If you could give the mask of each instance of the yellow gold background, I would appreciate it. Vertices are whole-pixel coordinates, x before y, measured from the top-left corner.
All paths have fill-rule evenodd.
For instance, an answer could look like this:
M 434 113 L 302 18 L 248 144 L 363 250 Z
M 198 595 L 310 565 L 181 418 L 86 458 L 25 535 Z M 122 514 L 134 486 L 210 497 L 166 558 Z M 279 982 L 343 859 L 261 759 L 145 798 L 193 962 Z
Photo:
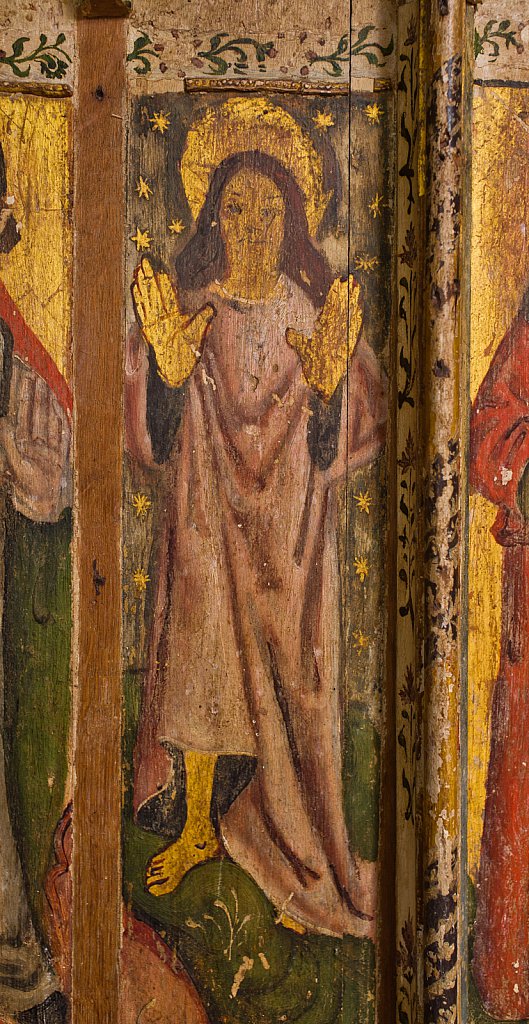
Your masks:
M 471 302 L 471 396 L 473 400 L 498 345 L 516 313 L 529 280 L 528 208 L 529 204 L 529 89 L 484 88 L 476 87 L 474 100 L 472 213 Z M 501 611 L 501 548 L 489 532 L 497 510 L 481 496 L 471 494 L 470 507 L 469 595 L 468 774 L 468 849 L 470 873 L 475 879 L 478 865 L 490 738 L 490 709 L 492 690 L 499 666 Z
M 28 323 L 55 360 L 62 373 L 69 377 L 69 351 L 71 296 L 70 288 L 72 243 L 69 216 L 70 175 L 69 171 L 70 101 L 28 96 L 0 97 L 0 135 L 7 165 L 8 195 L 15 195 L 14 215 L 21 225 L 21 240 L 9 256 L 0 255 L 0 276 Z M 97 252 L 93 258 L 100 259 L 102 254 Z

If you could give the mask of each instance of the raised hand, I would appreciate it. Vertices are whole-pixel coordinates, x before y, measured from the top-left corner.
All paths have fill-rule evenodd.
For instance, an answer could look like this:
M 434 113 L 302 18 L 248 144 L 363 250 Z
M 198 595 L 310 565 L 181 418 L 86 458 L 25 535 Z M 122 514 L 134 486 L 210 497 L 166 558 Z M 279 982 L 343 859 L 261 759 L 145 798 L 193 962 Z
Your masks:
M 191 317 L 182 312 L 176 288 L 166 273 L 155 273 L 148 259 L 144 257 L 135 272 L 132 287 L 132 295 L 137 319 L 145 339 L 155 352 L 160 375 L 171 387 L 178 387 L 188 378 L 200 356 L 200 351 L 207 328 L 215 313 L 214 308 L 208 304 Z
M 362 322 L 362 315 L 360 307 L 360 288 L 351 274 L 346 281 L 337 279 L 332 283 L 311 338 L 293 329 L 287 329 L 286 341 L 299 353 L 306 382 L 328 402 L 346 371 L 348 360 L 352 354 L 359 336 Z

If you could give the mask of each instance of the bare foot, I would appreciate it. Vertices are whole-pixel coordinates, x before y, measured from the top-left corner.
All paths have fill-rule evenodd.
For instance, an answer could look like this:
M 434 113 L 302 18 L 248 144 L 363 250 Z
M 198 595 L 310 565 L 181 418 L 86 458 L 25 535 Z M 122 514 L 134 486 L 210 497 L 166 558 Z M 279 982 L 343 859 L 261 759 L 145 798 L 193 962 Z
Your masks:
M 212 826 L 202 837 L 195 831 L 186 827 L 178 840 L 171 844 L 160 853 L 152 857 L 147 866 L 146 875 L 146 886 L 149 892 L 157 896 L 165 895 L 173 891 L 191 868 L 200 863 L 216 857 L 220 852 L 220 845 Z

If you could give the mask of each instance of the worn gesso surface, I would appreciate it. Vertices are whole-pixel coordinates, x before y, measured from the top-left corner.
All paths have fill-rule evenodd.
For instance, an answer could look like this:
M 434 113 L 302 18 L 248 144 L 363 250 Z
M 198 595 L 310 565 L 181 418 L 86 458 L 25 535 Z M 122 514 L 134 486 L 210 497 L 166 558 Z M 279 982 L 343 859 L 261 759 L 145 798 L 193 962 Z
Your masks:
M 6 940 L 38 967 L 36 984 L 0 985 L 0 1017 L 56 1024 L 66 1013 L 58 987 L 72 1000 L 74 1024 L 170 1021 L 201 1022 L 485 1022 L 529 1019 L 529 886 L 525 685 L 528 568 L 526 564 L 527 274 L 529 15 L 522 3 L 487 0 L 473 12 L 460 1 L 310 5 L 292 0 L 224 4 L 137 1 L 131 5 L 101 0 L 67 3 L 0 0 L 0 138 L 7 176 L 0 207 L 0 312 L 4 380 L 12 373 L 11 395 L 0 387 L 2 463 L 2 614 L 7 802 L 18 852 L 3 871 L 4 890 L 22 897 L 24 943 L 0 913 L 0 959 Z M 70 583 L 70 427 L 72 378 L 77 405 L 74 587 Z M 71 592 L 74 596 L 74 682 L 70 680 Z M 121 814 L 124 857 L 117 865 Z
M 0 7 L 0 30 L 1 34 L 0 59 L 0 89 L 4 90 L 11 84 L 28 88 L 37 83 L 44 92 L 48 85 L 54 90 L 71 91 L 73 83 L 75 36 L 75 24 L 73 8 L 70 3 L 52 0 L 36 3 L 31 0 L 21 0 L 16 4 L 5 0 Z
M 387 951 L 389 917 L 367 922 L 382 900 L 376 874 L 380 820 L 385 834 L 391 819 L 379 804 L 380 777 L 389 774 L 384 743 L 387 525 L 381 385 L 391 365 L 391 222 L 394 165 L 392 96 L 378 90 L 394 75 L 395 35 L 391 10 L 350 10 L 312 11 L 289 4 L 224 10 L 135 7 L 129 25 L 128 81 L 131 95 L 129 147 L 127 277 L 134 284 L 126 369 L 127 446 L 124 534 L 124 625 L 127 727 L 125 738 L 125 886 L 133 913 L 153 925 L 189 970 L 210 1020 L 373 1020 L 391 990 L 376 958 L 376 935 Z M 165 357 L 163 309 L 177 345 L 179 308 L 188 316 L 209 309 L 190 339 L 191 357 Z M 340 315 L 329 297 L 319 322 L 330 284 L 350 271 L 356 283 Z M 309 696 L 309 650 L 320 681 Z M 340 355 L 333 340 L 339 321 L 347 349 Z M 349 840 L 359 887 L 343 854 Z M 314 547 L 319 522 L 326 524 L 319 555 Z M 218 256 L 219 219 L 228 261 Z M 355 362 L 359 324 L 358 300 L 364 325 Z M 328 356 L 312 359 L 315 344 Z
M 169 2 L 153 5 L 145 1 L 135 5 L 129 24 L 129 54 L 130 70 L 140 75 L 149 75 L 150 89 L 167 88 L 167 78 L 180 80 L 204 78 L 233 79 L 285 79 L 291 82 L 316 81 L 329 84 L 336 80 L 347 82 L 350 74 L 357 78 L 383 77 L 393 79 L 395 66 L 395 10 L 392 3 L 380 0 L 375 4 L 363 2 L 354 5 L 351 23 L 349 4 L 337 2 L 325 9 L 294 1 L 225 5 L 221 12 L 215 3 L 173 5 Z

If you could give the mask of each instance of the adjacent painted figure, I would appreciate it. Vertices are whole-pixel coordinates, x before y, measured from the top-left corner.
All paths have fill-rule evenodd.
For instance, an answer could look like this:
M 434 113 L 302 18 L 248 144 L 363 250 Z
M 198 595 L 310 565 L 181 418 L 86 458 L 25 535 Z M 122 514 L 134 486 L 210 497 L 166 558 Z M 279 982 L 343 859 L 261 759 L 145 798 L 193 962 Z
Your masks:
M 310 239 L 307 217 L 307 194 L 279 159 L 254 150 L 229 155 L 213 170 L 192 238 L 178 258 L 174 280 L 143 258 L 132 287 L 138 329 L 129 340 L 126 387 L 128 445 L 133 457 L 163 473 L 165 519 L 160 552 L 148 674 L 135 755 L 135 803 L 138 822 L 164 834 L 174 809 L 177 752 L 185 754 L 187 817 L 182 833 L 147 868 L 147 888 L 159 895 L 172 891 L 192 865 L 224 850 L 255 879 L 290 926 L 333 935 L 375 936 L 376 866 L 351 855 L 343 813 L 340 668 L 342 658 L 337 541 L 337 487 L 348 472 L 373 460 L 384 444 L 386 413 L 385 381 L 373 353 L 362 337 L 359 288 L 355 281 L 332 280 L 329 267 Z M 251 767 L 228 806 L 209 807 L 218 755 L 245 756 Z
M 484 1007 L 497 1018 L 519 1020 L 529 1018 L 529 702 L 528 698 L 529 658 L 529 298 L 527 294 L 518 316 L 500 345 L 476 397 L 472 413 L 471 456 L 471 482 L 476 489 L 499 508 L 492 533 L 503 548 L 502 625 L 500 670 L 494 693 L 491 729 L 491 745 L 480 866 L 473 969 Z
M 37 522 L 54 522 L 71 501 L 68 476 L 71 400 L 67 385 L 48 354 L 28 326 L 0 279 L 0 623 L 3 615 L 5 518 L 7 500 L 26 517 Z M 58 1024 L 64 1020 L 64 1000 L 58 992 L 59 982 L 37 937 L 31 920 L 20 861 L 10 817 L 4 767 L 3 730 L 3 662 L 0 658 L 0 1009 L 29 1024 Z M 0 259 L 5 258 L 18 241 L 19 230 L 10 209 L 3 154 L 0 146 Z

